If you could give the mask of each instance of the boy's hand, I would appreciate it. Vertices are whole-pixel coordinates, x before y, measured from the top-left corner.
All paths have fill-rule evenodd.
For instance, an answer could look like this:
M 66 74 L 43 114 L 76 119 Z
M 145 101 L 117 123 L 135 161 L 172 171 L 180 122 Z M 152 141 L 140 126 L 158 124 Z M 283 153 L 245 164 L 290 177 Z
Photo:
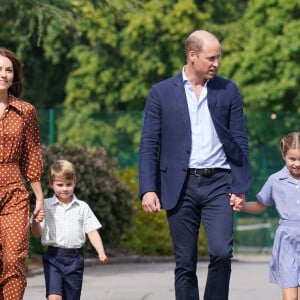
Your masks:
M 108 260 L 108 256 L 107 258 L 106 254 L 99 254 L 98 257 L 102 265 L 103 265 L 107 264 Z

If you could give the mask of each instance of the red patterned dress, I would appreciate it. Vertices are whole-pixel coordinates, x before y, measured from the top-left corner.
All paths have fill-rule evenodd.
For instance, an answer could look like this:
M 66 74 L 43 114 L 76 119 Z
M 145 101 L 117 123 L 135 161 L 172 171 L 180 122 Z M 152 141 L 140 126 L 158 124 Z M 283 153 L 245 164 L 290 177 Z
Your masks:
M 23 180 L 30 182 L 36 182 L 41 181 L 43 167 L 38 120 L 35 108 L 30 104 L 19 99 L 9 94 L 9 105 L 0 118 L 0 299 L 9 300 L 22 300 L 26 284 L 26 276 L 25 261 L 29 248 L 29 213 L 30 207 L 29 198 L 29 194 L 25 188 Z

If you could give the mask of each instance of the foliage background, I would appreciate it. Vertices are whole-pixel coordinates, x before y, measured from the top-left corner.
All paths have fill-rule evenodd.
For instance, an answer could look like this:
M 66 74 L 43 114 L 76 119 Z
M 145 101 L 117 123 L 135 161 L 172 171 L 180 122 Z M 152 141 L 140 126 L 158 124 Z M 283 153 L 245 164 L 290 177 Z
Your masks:
M 110 111 L 121 111 L 142 110 L 149 89 L 153 83 L 178 73 L 185 62 L 184 49 L 185 39 L 190 32 L 199 28 L 210 30 L 220 38 L 223 50 L 220 74 L 231 78 L 238 83 L 244 98 L 246 109 L 250 111 L 299 111 L 299 106 L 300 42 L 298 38 L 300 29 L 300 4 L 298 0 L 221 0 L 217 1 L 173 0 L 118 1 L 66 0 L 11 0 L 1 4 L 0 11 L 0 45 L 16 51 L 23 61 L 26 81 L 23 97 L 40 108 L 62 108 L 82 109 L 89 103 L 93 103 L 93 110 Z

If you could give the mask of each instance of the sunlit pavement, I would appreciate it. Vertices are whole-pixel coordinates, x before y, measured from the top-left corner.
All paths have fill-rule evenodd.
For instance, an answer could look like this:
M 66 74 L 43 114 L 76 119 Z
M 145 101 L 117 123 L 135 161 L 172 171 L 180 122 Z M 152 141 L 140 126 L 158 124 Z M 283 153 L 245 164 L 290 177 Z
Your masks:
M 173 281 L 174 264 L 171 260 L 173 259 L 151 262 L 151 259 L 145 262 L 134 259 L 123 259 L 121 262 L 115 261 L 105 266 L 95 263 L 87 263 L 84 274 L 84 280 L 81 300 L 175 300 Z M 280 288 L 268 282 L 268 256 L 236 256 L 233 261 L 232 266 L 232 271 L 229 300 L 281 300 L 281 292 Z M 24 300 L 33 300 L 45 299 L 45 293 L 43 273 L 40 271 L 28 275 L 28 285 L 25 294 Z M 207 270 L 207 261 L 200 261 L 198 264 L 198 276 L 201 299 L 203 299 L 203 288 L 205 283 Z

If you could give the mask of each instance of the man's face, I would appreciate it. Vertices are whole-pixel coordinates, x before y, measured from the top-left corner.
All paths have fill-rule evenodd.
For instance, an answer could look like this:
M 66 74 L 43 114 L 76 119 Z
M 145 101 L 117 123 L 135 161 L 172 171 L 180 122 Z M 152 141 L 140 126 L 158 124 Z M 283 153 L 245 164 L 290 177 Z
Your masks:
M 194 70 L 199 78 L 204 79 L 209 79 L 213 78 L 216 74 L 217 70 L 219 66 L 219 61 L 221 53 L 221 51 L 219 43 L 211 43 L 213 44 L 208 44 L 204 45 L 203 50 L 199 53 L 195 53 L 194 51 Z

